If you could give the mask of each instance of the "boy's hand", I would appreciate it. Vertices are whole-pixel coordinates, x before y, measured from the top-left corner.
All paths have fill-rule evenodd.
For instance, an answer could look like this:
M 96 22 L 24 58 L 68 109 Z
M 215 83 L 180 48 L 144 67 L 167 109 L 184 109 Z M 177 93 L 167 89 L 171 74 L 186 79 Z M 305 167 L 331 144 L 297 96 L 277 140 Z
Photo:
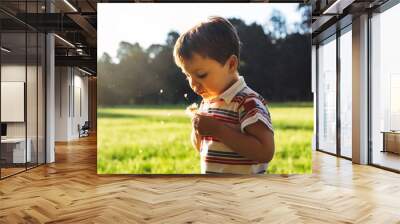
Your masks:
M 196 132 L 201 135 L 210 135 L 215 136 L 218 134 L 219 130 L 219 129 L 222 125 L 222 122 L 219 121 L 211 116 L 197 113 L 194 117 L 192 121 L 193 121 L 193 126 Z
M 196 118 L 195 113 L 191 119 L 192 124 L 192 128 L 197 136 L 198 135 L 199 135 L 198 131 L 196 127 L 197 127 L 195 124 L 196 121 L 197 123 L 197 120 L 195 120 L 195 116 Z
M 200 152 L 201 142 L 201 135 L 200 135 L 195 127 L 194 122 L 194 116 L 195 118 L 194 113 L 192 119 L 191 117 L 192 127 L 191 140 L 192 144 L 195 148 L 196 149 Z

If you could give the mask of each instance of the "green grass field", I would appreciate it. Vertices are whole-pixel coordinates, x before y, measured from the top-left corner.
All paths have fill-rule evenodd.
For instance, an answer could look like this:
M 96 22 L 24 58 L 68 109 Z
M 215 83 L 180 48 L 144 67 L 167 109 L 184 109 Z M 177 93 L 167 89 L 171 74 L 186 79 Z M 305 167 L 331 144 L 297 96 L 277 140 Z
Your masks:
M 191 124 L 189 119 L 184 112 L 185 105 L 175 106 L 141 106 L 98 108 L 98 142 L 97 169 L 99 174 L 187 174 L 200 173 L 199 155 L 195 149 L 191 146 L 190 139 Z M 276 151 L 273 160 L 269 163 L 268 174 L 295 174 L 311 173 L 311 140 L 313 129 L 313 112 L 312 103 L 270 103 L 269 107 L 275 132 Z

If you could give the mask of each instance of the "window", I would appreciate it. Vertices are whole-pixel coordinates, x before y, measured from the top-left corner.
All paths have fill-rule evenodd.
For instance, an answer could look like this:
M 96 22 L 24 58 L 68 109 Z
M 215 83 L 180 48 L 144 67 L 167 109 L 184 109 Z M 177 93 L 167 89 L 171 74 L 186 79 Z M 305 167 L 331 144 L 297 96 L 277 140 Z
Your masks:
M 318 149 L 324 151 L 332 153 L 336 153 L 336 39 L 335 41 L 336 36 L 333 36 L 326 42 L 319 45 L 318 52 L 318 115 Z
M 400 64 L 398 61 L 398 52 L 400 52 L 400 34 L 397 27 L 400 20 L 400 3 L 381 13 L 374 14 L 371 20 L 371 61 L 371 110 L 370 112 L 371 126 L 372 154 L 371 155 L 373 164 L 397 170 L 400 170 L 400 76 Z
M 45 163 L 45 70 L 45 35 L 39 31 L 20 22 L 16 21 L 13 17 L 0 12 L 0 17 L 11 22 L 1 24 L 0 35 L 1 56 L 0 59 L 0 86 L 2 102 L 0 106 L 1 117 L 2 131 L 2 138 L 0 146 L 0 178 L 4 178 L 41 164 Z M 40 5 L 44 5 L 44 1 L 37 1 L 33 2 L 18 2 L 18 13 L 37 13 L 42 12 Z M 15 4 L 12 2 L 1 2 L 0 6 L 7 4 Z M 12 105 L 14 109 L 10 109 Z
M 340 151 L 341 156 L 352 158 L 352 40 L 351 25 L 348 30 L 343 31 L 340 37 Z

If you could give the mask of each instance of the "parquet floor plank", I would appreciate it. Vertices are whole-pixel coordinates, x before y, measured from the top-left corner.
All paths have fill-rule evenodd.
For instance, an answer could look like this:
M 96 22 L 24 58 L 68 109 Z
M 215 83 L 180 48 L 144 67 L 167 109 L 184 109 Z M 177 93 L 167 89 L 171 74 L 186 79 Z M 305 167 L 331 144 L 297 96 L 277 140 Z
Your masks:
M 165 223 L 375 223 L 400 223 L 400 175 L 372 167 L 353 164 L 351 162 L 318 152 L 313 152 L 313 174 L 303 175 L 229 176 L 192 176 L 158 175 L 154 176 L 126 175 L 96 175 L 96 137 L 92 136 L 68 143 L 60 143 L 56 145 L 56 163 L 45 165 L 0 181 L 0 223 Z

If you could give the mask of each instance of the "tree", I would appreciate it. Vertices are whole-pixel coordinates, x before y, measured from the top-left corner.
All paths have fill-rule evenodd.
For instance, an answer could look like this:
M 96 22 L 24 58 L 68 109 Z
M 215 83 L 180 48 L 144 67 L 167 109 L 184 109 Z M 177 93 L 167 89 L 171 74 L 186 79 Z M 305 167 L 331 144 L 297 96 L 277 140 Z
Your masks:
M 107 105 L 112 104 L 113 100 L 114 92 L 113 92 L 115 87 L 112 82 L 112 81 L 114 77 L 112 77 L 112 73 L 114 66 L 114 65 L 111 58 L 109 54 L 105 53 L 98 59 L 98 77 L 101 82 L 98 82 L 98 86 L 99 92 L 98 90 L 99 105 Z
M 310 5 L 304 4 L 299 4 L 297 9 L 300 13 L 301 11 L 302 18 L 301 22 L 296 25 L 297 32 L 301 34 L 309 34 L 311 31 L 311 11 L 312 9 Z
M 174 31 L 170 31 L 167 35 L 166 44 L 168 47 L 173 48 L 175 44 L 175 43 L 179 37 L 180 36 L 178 32 Z
M 267 34 L 268 34 L 275 39 L 284 38 L 287 34 L 287 30 L 286 19 L 282 13 L 281 11 L 274 9 L 271 14 L 271 16 L 269 20 L 269 23 L 266 24 L 267 30 Z
M 253 23 L 248 25 L 241 20 L 236 18 L 228 19 L 237 29 L 242 44 L 241 49 L 239 73 L 244 76 L 248 85 L 269 101 L 279 101 L 312 100 L 311 87 L 311 36 L 299 25 L 299 29 L 294 33 L 288 34 L 286 28 L 286 20 L 278 10 L 271 14 L 271 21 L 265 29 L 261 24 Z M 99 86 L 98 91 L 100 105 L 134 104 L 169 104 L 188 103 L 188 99 L 192 102 L 199 99 L 190 88 L 182 72 L 175 64 L 173 58 L 173 48 L 180 34 L 175 31 L 171 31 L 166 34 L 165 44 L 152 44 L 145 50 L 137 43 L 121 42 L 117 52 L 119 63 L 115 63 L 107 53 L 103 54 L 98 61 Z M 302 23 L 306 29 L 307 25 L 305 18 Z M 298 10 L 308 10 L 304 5 Z M 188 97 L 184 97 L 186 93 Z

